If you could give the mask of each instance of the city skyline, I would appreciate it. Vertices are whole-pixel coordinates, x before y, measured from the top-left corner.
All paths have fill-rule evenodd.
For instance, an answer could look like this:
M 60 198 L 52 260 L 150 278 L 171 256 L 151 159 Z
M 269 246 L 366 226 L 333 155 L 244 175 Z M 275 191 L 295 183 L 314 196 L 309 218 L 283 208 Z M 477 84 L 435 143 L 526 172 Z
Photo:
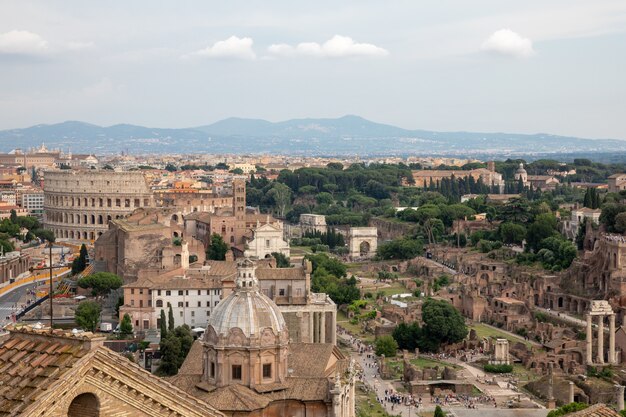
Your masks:
M 231 116 L 279 121 L 295 118 L 336 117 L 351 114 L 408 129 L 530 133 L 542 132 L 582 137 L 626 139 L 623 96 L 626 88 L 620 77 L 625 61 L 626 5 L 618 1 L 584 2 L 528 2 L 515 6 L 487 0 L 470 5 L 452 1 L 433 4 L 395 3 L 393 7 L 376 2 L 317 3 L 313 5 L 294 5 L 286 2 L 210 4 L 191 2 L 181 6 L 140 2 L 130 4 L 85 5 L 79 2 L 8 2 L 0 7 L 0 85 L 4 93 L 0 101 L 0 130 L 75 119 L 106 126 L 120 123 L 173 128 L 205 125 Z

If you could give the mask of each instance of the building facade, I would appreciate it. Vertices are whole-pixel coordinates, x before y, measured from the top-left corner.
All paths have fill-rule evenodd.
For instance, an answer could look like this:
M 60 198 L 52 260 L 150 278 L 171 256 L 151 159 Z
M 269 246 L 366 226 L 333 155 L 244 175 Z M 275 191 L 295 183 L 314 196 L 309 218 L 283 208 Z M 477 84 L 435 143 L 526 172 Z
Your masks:
M 128 215 L 138 208 L 145 208 L 154 207 L 154 198 L 144 176 L 141 172 L 118 172 L 107 170 L 78 171 L 74 170 L 55 170 L 45 172 L 44 195 L 44 225 L 46 229 L 52 230 L 57 238 L 62 239 L 95 240 L 108 229 L 108 222 L 113 219 L 118 219 Z

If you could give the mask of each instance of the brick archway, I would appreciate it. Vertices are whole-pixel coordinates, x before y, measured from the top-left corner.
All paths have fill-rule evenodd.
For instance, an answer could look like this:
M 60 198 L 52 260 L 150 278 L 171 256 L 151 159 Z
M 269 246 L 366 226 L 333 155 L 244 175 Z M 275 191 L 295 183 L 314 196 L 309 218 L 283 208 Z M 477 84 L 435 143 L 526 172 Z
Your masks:
M 83 393 L 76 396 L 72 401 L 68 409 L 67 417 L 100 417 L 100 402 L 96 395 L 92 393 Z

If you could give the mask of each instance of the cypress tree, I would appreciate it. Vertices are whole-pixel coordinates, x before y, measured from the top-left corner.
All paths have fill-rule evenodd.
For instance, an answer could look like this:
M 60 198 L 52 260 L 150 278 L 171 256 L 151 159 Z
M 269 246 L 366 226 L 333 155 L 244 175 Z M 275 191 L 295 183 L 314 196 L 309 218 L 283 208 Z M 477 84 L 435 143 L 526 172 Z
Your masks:
M 162 308 L 160 314 L 160 326 L 161 338 L 165 338 L 167 335 L 167 324 L 165 312 Z
M 168 309 L 169 307 L 168 316 L 168 331 L 172 332 L 175 328 L 174 316 L 171 304 L 169 302 L 168 304 Z

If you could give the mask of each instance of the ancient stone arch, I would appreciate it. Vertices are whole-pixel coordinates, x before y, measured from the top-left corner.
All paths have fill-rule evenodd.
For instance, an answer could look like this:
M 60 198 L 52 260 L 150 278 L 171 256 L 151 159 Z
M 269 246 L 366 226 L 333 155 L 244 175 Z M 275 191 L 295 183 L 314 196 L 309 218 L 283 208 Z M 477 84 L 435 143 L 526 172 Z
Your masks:
M 377 232 L 377 228 L 373 227 L 352 227 L 349 231 L 349 254 L 351 258 L 367 258 L 372 257 L 376 254 L 378 237 Z

